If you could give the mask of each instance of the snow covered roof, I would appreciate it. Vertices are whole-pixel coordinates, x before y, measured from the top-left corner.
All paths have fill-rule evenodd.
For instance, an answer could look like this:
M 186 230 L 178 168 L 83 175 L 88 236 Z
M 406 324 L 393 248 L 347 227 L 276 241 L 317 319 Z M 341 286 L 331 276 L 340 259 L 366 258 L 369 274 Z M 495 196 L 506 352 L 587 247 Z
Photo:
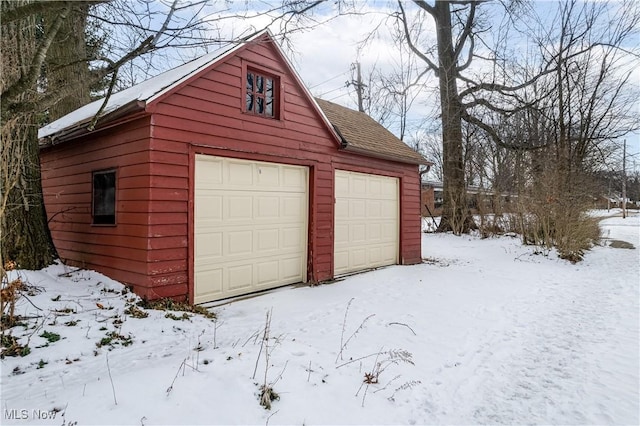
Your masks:
M 217 60 L 221 59 L 234 51 L 247 42 L 253 41 L 269 31 L 268 30 L 259 33 L 241 43 L 228 43 L 216 50 L 189 62 L 160 74 L 134 86 L 111 95 L 106 106 L 101 113 L 101 116 L 107 115 L 135 102 L 140 102 L 147 104 L 177 85 L 188 79 Z M 104 101 L 103 98 L 86 105 L 39 129 L 38 138 L 44 138 L 54 135 L 59 132 L 90 122 L 98 112 Z

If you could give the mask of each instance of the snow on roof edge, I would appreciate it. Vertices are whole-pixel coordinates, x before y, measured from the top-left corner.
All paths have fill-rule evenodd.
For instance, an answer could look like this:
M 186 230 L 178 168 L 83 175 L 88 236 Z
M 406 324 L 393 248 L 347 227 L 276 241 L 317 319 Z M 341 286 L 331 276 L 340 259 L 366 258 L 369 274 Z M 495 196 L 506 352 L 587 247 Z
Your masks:
M 133 86 L 111 95 L 106 106 L 101 113 L 101 115 L 109 114 L 134 101 L 140 101 L 146 104 L 156 99 L 202 70 L 214 62 L 227 56 L 245 44 L 254 40 L 266 33 L 272 38 L 270 30 L 264 30 L 241 42 L 230 42 L 211 52 L 193 60 L 159 74 Z M 104 101 L 104 97 L 79 108 L 39 129 L 38 138 L 45 138 L 85 122 L 97 114 Z

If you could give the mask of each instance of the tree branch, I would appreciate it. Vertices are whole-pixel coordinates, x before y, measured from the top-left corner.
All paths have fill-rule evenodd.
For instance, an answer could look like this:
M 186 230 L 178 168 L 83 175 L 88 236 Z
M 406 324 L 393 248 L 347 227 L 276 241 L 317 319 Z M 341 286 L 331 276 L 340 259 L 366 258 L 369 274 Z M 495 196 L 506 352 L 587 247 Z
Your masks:
M 414 3 L 421 8 L 431 15 L 435 17 L 435 11 L 434 7 L 430 5 L 423 0 L 413 0 Z
M 470 41 L 470 45 L 466 62 L 462 65 L 456 67 L 458 74 L 468 68 L 470 65 L 474 56 L 473 51 L 474 51 L 475 43 L 475 38 L 471 34 Z
M 14 99 L 34 86 L 39 76 L 49 48 L 61 26 L 63 21 L 66 19 L 72 8 L 72 2 L 67 2 L 64 7 L 57 16 L 52 26 L 45 37 L 41 42 L 31 63 L 31 65 L 27 73 L 22 75 L 20 79 L 5 90 L 0 95 L 0 101 L 2 104 L 2 109 L 8 109 L 13 103 Z
M 401 22 L 402 22 L 406 40 L 411 50 L 427 64 L 427 65 L 437 76 L 439 72 L 439 67 L 433 62 L 415 46 L 411 38 L 410 32 L 408 26 L 405 11 L 401 0 L 398 0 L 398 5 L 400 9 L 401 13 Z M 423 1 L 417 0 L 413 1 L 433 16 L 433 8 L 427 4 Z
M 470 10 L 464 27 L 462 33 L 459 38 L 454 49 L 454 58 L 456 59 L 456 63 L 464 47 L 464 45 L 471 34 L 475 17 L 476 6 L 476 2 L 471 2 L 470 6 Z M 469 56 L 471 58 L 471 52 Z
M 498 134 L 495 128 L 476 117 L 475 117 L 463 110 L 462 113 L 462 119 L 468 123 L 473 125 L 481 129 L 493 140 L 495 144 L 504 148 L 512 150 L 518 150 L 531 151 L 543 148 L 547 144 L 537 145 L 513 144 L 505 142 Z

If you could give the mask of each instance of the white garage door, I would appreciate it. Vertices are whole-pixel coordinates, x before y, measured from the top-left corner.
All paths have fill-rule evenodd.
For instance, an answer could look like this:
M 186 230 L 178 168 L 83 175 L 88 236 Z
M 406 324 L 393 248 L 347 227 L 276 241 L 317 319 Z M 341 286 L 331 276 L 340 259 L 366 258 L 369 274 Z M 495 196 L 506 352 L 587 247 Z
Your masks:
M 334 274 L 338 275 L 361 270 L 398 263 L 399 215 L 398 178 L 335 170 L 335 227 L 334 250 Z
M 307 168 L 280 164 L 249 161 L 201 155 L 197 155 L 195 167 L 195 193 L 194 266 L 195 286 L 194 303 L 202 303 L 306 280 L 308 181 Z

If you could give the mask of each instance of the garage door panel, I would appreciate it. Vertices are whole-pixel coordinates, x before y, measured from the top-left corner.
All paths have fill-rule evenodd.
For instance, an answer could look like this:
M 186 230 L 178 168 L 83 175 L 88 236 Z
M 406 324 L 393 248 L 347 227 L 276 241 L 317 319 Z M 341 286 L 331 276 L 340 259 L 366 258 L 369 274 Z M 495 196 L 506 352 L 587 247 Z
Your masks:
M 336 275 L 397 263 L 399 235 L 399 210 L 398 179 L 389 177 L 336 170 L 335 179 L 334 271 Z
M 199 284 L 196 287 L 195 298 L 206 298 L 221 294 L 223 286 L 222 281 L 222 268 L 217 269 L 198 271 L 196 275 Z
M 348 243 L 349 239 L 349 226 L 346 224 L 336 224 L 335 227 L 335 243 L 344 245 L 344 244 Z
M 381 203 L 382 210 L 381 208 L 382 217 L 391 219 L 396 221 L 398 214 L 398 204 L 396 200 L 384 200 Z
M 335 250 L 334 253 L 334 269 L 337 271 L 346 271 L 349 266 L 349 254 L 348 250 Z
M 276 259 L 257 263 L 256 268 L 257 273 L 256 280 L 258 286 L 264 286 L 270 284 L 279 283 L 279 261 Z
M 289 189 L 297 190 L 299 191 L 306 192 L 306 185 L 304 184 L 306 181 L 306 169 L 299 167 L 286 166 L 282 166 L 281 170 L 282 170 L 283 187 Z
M 305 249 L 300 245 L 304 240 L 301 234 L 306 231 L 306 230 L 301 227 L 288 227 L 281 230 L 282 240 L 281 238 L 282 243 L 279 248 L 282 249 L 287 249 L 300 250 Z
M 397 224 L 394 222 L 384 222 L 386 223 L 382 223 L 381 227 L 382 231 L 382 239 L 385 241 L 396 241 L 397 239 Z
M 222 220 L 223 214 L 223 202 L 222 197 L 208 194 L 205 190 L 200 193 L 195 195 L 202 201 L 197 206 L 195 213 L 196 220 L 203 221 L 218 221 Z
M 196 155 L 195 219 L 194 242 L 195 304 L 248 293 L 254 291 L 306 280 L 308 181 L 307 168 L 269 163 Z M 208 177 L 207 172 L 215 173 L 215 178 Z
M 254 218 L 259 220 L 262 219 L 278 219 L 280 212 L 280 205 L 278 202 L 274 202 L 274 196 L 256 196 L 255 201 L 256 210 L 254 213 Z
M 244 231 L 228 231 L 226 234 L 226 245 L 227 249 L 224 254 L 231 256 L 243 255 L 247 256 L 251 256 L 253 251 L 253 230 L 246 230 Z
M 302 267 L 297 257 L 294 257 L 286 259 L 280 259 L 280 269 L 282 272 L 282 276 L 280 277 L 284 282 L 289 283 L 294 283 L 297 278 L 303 272 Z
M 229 267 L 227 271 L 228 275 L 228 288 L 231 290 L 247 289 L 251 287 L 253 280 L 253 264 L 245 264 L 236 266 Z
M 306 197 L 300 196 L 287 196 L 281 198 L 281 202 L 282 206 L 281 211 L 281 216 L 288 219 L 293 219 L 298 221 L 302 220 L 300 218 L 306 214 Z
M 397 258 L 397 246 L 394 244 L 389 244 L 382 247 L 382 254 L 383 252 L 382 260 L 386 265 L 387 263 L 388 262 L 395 262 Z
M 230 186 L 240 186 L 244 187 L 253 185 L 253 164 L 249 162 L 241 161 L 236 161 L 230 160 L 227 164 L 227 178 L 225 183 Z
M 223 179 L 223 164 L 222 159 L 213 157 L 200 161 L 194 173 L 196 182 L 199 182 L 199 187 L 204 189 L 214 187 L 222 183 Z
M 371 247 L 368 252 L 369 258 L 369 262 L 373 264 L 380 264 L 383 260 L 383 251 L 382 247 Z
M 280 186 L 280 168 L 278 165 L 264 164 L 254 166 L 257 168 L 257 185 L 265 187 L 276 187 L 276 188 Z
M 210 232 L 205 235 L 195 235 L 195 242 L 196 250 L 200 256 L 208 258 L 212 258 L 219 257 L 223 255 L 223 233 L 219 232 Z
M 335 185 L 335 192 L 336 198 L 340 198 L 345 197 L 349 195 L 349 177 L 346 175 L 339 175 L 337 172 L 335 175 L 334 187 Z
M 370 196 L 375 197 L 379 197 L 381 194 L 382 183 L 381 179 L 370 179 L 369 183 L 368 194 Z
M 382 215 L 382 202 L 379 200 L 367 200 L 366 215 L 367 218 L 370 219 L 380 218 Z
M 367 204 L 366 200 L 362 199 L 353 199 L 349 201 L 349 220 L 358 220 L 365 219 L 367 214 Z
M 349 262 L 351 266 L 358 269 L 367 267 L 367 249 L 363 248 L 355 248 L 349 251 Z
M 253 197 L 249 195 L 244 195 L 240 196 L 236 195 L 226 195 L 225 199 L 225 214 L 223 220 L 228 221 L 241 221 L 253 218 Z
M 350 232 L 349 233 L 349 243 L 363 243 L 367 241 L 367 235 L 366 228 L 367 228 L 365 223 L 352 223 L 349 227 Z
M 266 253 L 271 251 L 275 251 L 279 249 L 279 229 L 263 229 L 261 230 L 256 230 L 255 233 L 256 237 L 255 239 L 257 246 L 255 250 L 258 252 Z
M 369 223 L 367 226 L 367 240 L 368 240 L 372 242 L 380 242 L 382 238 L 382 224 L 378 223 Z
M 336 192 L 335 211 L 335 215 L 339 217 L 346 217 L 348 216 L 349 208 L 349 202 L 347 199 L 341 198 L 337 198 L 338 194 Z
M 367 195 L 367 181 L 366 177 L 362 176 L 352 176 L 350 180 L 349 191 L 350 189 L 350 196 L 358 196 L 363 197 Z

